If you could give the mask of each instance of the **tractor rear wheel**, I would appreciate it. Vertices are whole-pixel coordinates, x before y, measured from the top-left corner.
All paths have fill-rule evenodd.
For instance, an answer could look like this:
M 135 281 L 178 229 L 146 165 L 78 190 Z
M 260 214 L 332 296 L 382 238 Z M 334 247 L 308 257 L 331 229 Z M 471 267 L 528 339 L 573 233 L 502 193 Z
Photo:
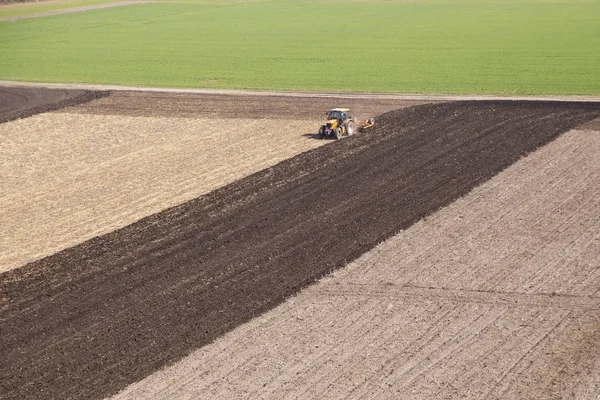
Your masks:
M 341 139 L 342 137 L 342 129 L 339 127 L 338 126 L 335 130 L 335 135 L 336 139 Z
M 352 136 L 355 132 L 355 128 L 354 123 L 353 121 L 349 121 L 347 124 L 347 130 L 348 136 Z

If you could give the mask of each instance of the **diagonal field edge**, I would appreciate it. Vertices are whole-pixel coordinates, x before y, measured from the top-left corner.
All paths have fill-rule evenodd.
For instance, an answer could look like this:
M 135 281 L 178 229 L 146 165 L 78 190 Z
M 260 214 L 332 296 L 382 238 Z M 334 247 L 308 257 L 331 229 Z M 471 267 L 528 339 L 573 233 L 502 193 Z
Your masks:
M 19 119 L 26 118 L 38 114 L 56 110 L 85 103 L 97 99 L 109 96 L 109 91 L 69 90 L 38 88 L 17 87 L 11 88 L 4 88 L 0 87 L 0 124 Z
M 388 238 L 458 198 L 529 153 L 576 126 L 600 116 L 599 105 L 578 103 L 482 102 L 461 102 L 420 106 L 379 116 L 376 131 L 307 152 L 191 201 L 0 276 L 0 398 L 49 398 L 98 399 L 109 395 L 175 361 L 274 306 L 332 270 L 341 267 Z

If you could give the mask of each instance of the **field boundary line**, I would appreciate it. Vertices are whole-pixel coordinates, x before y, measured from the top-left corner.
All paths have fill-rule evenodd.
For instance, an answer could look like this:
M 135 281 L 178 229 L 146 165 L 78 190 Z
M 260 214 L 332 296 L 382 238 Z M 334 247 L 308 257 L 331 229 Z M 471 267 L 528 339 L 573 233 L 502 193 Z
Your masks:
M 306 289 L 316 296 L 345 296 L 349 297 L 360 296 L 366 296 L 390 298 L 425 298 L 439 300 L 446 300 L 454 302 L 479 303 L 507 306 L 528 306 L 547 308 L 554 308 L 570 310 L 579 309 L 591 309 L 600 310 L 600 298 L 586 295 L 578 295 L 543 293 L 502 292 L 471 289 L 454 289 L 432 288 L 406 285 L 386 284 L 363 284 L 347 283 L 349 284 L 336 285 L 330 284 L 324 287 Z
M 285 97 L 356 99 L 403 100 L 448 101 L 476 101 L 495 100 L 518 101 L 556 101 L 579 102 L 600 102 L 600 96 L 562 96 L 556 95 L 534 96 L 514 96 L 480 95 L 418 94 L 395 94 L 348 92 L 326 92 L 292 91 L 239 90 L 229 89 L 172 88 L 128 86 L 74 83 L 51 83 L 10 81 L 0 80 L 0 87 L 37 87 L 55 89 L 114 91 L 130 91 L 149 92 L 216 95 L 272 97 L 274 96 Z

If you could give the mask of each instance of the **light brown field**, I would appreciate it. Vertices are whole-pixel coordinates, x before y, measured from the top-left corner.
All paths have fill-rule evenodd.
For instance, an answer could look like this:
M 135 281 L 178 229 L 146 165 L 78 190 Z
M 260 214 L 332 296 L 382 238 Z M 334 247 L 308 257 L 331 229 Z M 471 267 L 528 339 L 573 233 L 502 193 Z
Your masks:
M 327 143 L 304 135 L 317 129 L 320 121 L 312 119 L 286 120 L 284 130 L 278 120 L 250 119 L 139 117 L 58 113 L 48 113 L 0 125 L 0 273 L 129 224 L 139 219 L 198 196 L 299 153 Z
M 131 386 L 112 399 L 287 398 L 522 399 L 598 399 L 600 394 L 600 231 L 600 131 L 572 131 L 520 161 L 464 197 L 370 251 L 351 264 L 279 306 L 193 353 L 181 362 Z

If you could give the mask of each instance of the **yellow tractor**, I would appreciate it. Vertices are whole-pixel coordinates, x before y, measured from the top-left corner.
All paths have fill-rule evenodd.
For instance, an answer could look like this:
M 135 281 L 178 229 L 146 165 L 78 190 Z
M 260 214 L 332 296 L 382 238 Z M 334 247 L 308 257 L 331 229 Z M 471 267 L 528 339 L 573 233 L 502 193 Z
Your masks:
M 319 130 L 319 137 L 324 138 L 335 137 L 336 139 L 340 139 L 345 136 L 351 136 L 358 131 L 363 131 L 370 127 L 374 126 L 374 119 L 372 118 L 365 120 L 356 120 L 350 116 L 350 110 L 347 108 L 336 108 L 327 112 L 327 120 L 326 124 L 321 126 Z

